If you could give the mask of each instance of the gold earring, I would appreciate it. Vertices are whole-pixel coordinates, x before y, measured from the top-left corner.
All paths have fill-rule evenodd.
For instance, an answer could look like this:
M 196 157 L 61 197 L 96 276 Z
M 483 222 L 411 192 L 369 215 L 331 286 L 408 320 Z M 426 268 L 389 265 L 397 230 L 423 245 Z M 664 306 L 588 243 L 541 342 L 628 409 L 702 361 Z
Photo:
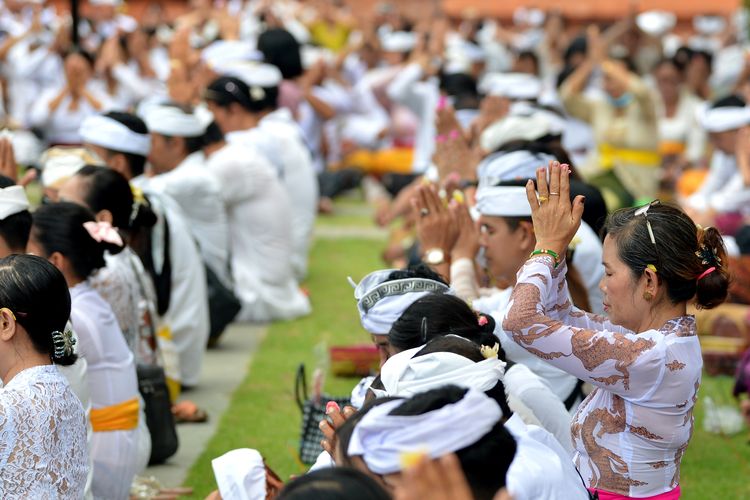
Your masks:
M 649 291 L 647 291 L 643 293 L 643 298 L 647 301 L 651 301 L 653 298 L 653 294 Z

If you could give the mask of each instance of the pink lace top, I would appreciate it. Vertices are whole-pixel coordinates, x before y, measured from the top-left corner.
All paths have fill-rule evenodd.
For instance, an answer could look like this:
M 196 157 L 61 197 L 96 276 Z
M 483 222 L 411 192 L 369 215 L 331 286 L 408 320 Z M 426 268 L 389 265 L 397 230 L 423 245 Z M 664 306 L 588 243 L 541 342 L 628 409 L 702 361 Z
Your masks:
M 503 330 L 517 343 L 531 353 L 595 386 L 594 391 L 584 400 L 572 421 L 571 428 L 575 449 L 574 460 L 588 487 L 635 497 L 647 497 L 668 492 L 678 485 L 681 460 L 692 434 L 694 408 L 701 379 L 702 360 L 694 316 L 688 316 L 671 319 L 658 330 L 650 330 L 636 334 L 612 323 L 607 318 L 582 312 L 571 305 L 565 280 L 566 263 L 554 270 L 551 256 L 539 256 L 529 260 L 520 271 L 503 323 Z

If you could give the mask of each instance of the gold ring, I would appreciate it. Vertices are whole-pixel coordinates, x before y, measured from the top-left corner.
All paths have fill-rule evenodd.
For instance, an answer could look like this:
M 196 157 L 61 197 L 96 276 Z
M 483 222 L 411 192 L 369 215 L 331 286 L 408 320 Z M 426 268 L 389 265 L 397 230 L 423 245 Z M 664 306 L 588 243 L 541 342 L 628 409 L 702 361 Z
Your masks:
M 543 203 L 547 202 L 550 199 L 547 196 L 541 195 L 538 198 L 540 204 Z

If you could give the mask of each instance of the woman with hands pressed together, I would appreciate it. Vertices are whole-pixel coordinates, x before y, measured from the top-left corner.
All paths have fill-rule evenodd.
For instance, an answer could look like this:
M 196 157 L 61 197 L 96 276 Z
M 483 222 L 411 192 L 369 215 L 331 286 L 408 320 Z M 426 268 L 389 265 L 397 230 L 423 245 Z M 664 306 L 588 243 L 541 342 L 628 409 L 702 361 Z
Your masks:
M 687 303 L 693 301 L 700 308 L 713 308 L 725 300 L 728 282 L 724 248 L 718 230 L 698 227 L 680 209 L 654 202 L 642 207 L 623 209 L 613 213 L 607 222 L 603 259 L 606 273 L 601 282 L 607 318 L 586 313 L 571 306 L 564 278 L 567 271 L 564 251 L 579 226 L 584 207 L 581 195 L 569 202 L 569 167 L 552 161 L 547 184 L 547 168 L 537 169 L 537 192 L 531 180 L 526 187 L 538 244 L 520 271 L 502 327 L 513 340 L 533 354 L 595 386 L 574 417 L 571 429 L 576 450 L 574 460 L 589 489 L 598 491 L 601 499 L 640 498 L 679 499 L 680 462 L 692 434 L 694 408 L 701 379 L 702 360 L 694 316 L 687 315 Z

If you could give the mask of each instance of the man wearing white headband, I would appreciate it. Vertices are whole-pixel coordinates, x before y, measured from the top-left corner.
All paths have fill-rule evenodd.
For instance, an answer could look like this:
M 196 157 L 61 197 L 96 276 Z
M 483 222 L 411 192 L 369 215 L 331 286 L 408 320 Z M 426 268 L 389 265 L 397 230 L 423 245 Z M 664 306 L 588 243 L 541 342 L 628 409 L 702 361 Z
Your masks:
M 708 174 L 698 190 L 687 199 L 686 203 L 695 221 L 707 226 L 714 225 L 714 216 L 727 213 L 745 213 L 750 207 L 750 191 L 742 171 L 738 167 L 738 159 L 747 162 L 739 148 L 738 134 L 741 129 L 750 125 L 750 109 L 739 96 L 730 96 L 717 101 L 703 113 L 701 121 L 704 128 L 708 133 L 711 144 L 714 149 Z M 726 232 L 733 233 L 735 228 L 725 228 Z
M 477 201 L 476 208 L 480 216 L 478 222 L 481 226 L 480 245 L 484 250 L 488 272 L 498 283 L 507 285 L 501 290 L 480 291 L 476 284 L 470 297 L 462 297 L 472 300 L 472 308 L 492 316 L 498 321 L 508 303 L 517 272 L 526 260 L 536 244 L 530 208 L 526 199 L 525 188 L 518 186 L 484 186 L 477 190 Z M 581 399 L 580 382 L 575 378 L 521 349 L 497 325 L 496 333 L 508 359 L 525 365 L 544 380 L 570 411 L 574 412 Z M 598 289 L 598 283 L 604 271 L 588 264 L 596 258 L 597 252 L 601 259 L 601 244 L 591 229 L 583 222 L 578 234 L 586 271 L 586 283 L 593 282 L 592 286 L 585 289 L 579 285 L 584 300 L 588 299 L 589 304 L 597 303 L 597 310 L 601 310 L 601 295 L 591 295 L 592 287 Z M 451 282 L 467 282 L 466 275 L 476 283 L 473 259 L 464 258 L 451 263 Z M 575 248 L 573 259 L 574 263 L 579 249 Z
M 155 176 L 148 178 L 146 185 L 153 190 L 168 195 L 178 203 L 182 209 L 205 262 L 225 286 L 231 286 L 231 278 L 229 274 L 229 233 L 226 214 L 221 197 L 221 188 L 215 176 L 206 169 L 206 159 L 202 151 L 202 137 L 208 125 L 194 110 L 174 105 L 153 105 L 145 113 L 144 119 L 151 136 L 151 149 L 148 157 Z
M 301 281 L 307 275 L 307 260 L 318 203 L 318 185 L 310 151 L 305 143 L 302 131 L 288 108 L 277 107 L 278 91 L 282 78 L 281 72 L 274 66 L 266 64 L 242 65 L 226 69 L 225 75 L 213 81 L 205 91 L 205 99 L 228 143 L 246 145 L 261 153 L 275 168 L 278 177 L 286 191 L 292 212 L 291 219 L 292 266 L 297 280 Z
M 388 334 L 393 324 L 409 306 L 429 293 L 451 293 L 448 285 L 437 275 L 428 269 L 417 268 L 403 271 L 394 269 L 376 271 L 367 275 L 355 287 L 354 296 L 356 300 L 362 326 L 371 335 L 373 342 L 378 348 L 382 365 L 391 355 L 388 342 Z
M 151 245 L 146 251 L 151 254 L 153 265 L 150 270 L 158 290 L 169 290 L 168 294 L 160 293 L 159 305 L 165 321 L 169 326 L 179 358 L 179 381 L 186 386 L 195 386 L 199 379 L 205 343 L 209 333 L 209 314 L 205 272 L 197 246 L 181 209 L 174 200 L 147 187 L 145 193 L 151 207 L 160 216 L 151 234 Z M 80 132 L 85 145 L 103 159 L 108 167 L 117 171 L 131 182 L 144 183 L 144 170 L 147 156 L 150 151 L 150 137 L 145 123 L 138 117 L 129 113 L 110 112 L 105 115 L 89 118 L 82 125 Z M 159 284 L 161 280 L 165 281 L 164 286 Z

